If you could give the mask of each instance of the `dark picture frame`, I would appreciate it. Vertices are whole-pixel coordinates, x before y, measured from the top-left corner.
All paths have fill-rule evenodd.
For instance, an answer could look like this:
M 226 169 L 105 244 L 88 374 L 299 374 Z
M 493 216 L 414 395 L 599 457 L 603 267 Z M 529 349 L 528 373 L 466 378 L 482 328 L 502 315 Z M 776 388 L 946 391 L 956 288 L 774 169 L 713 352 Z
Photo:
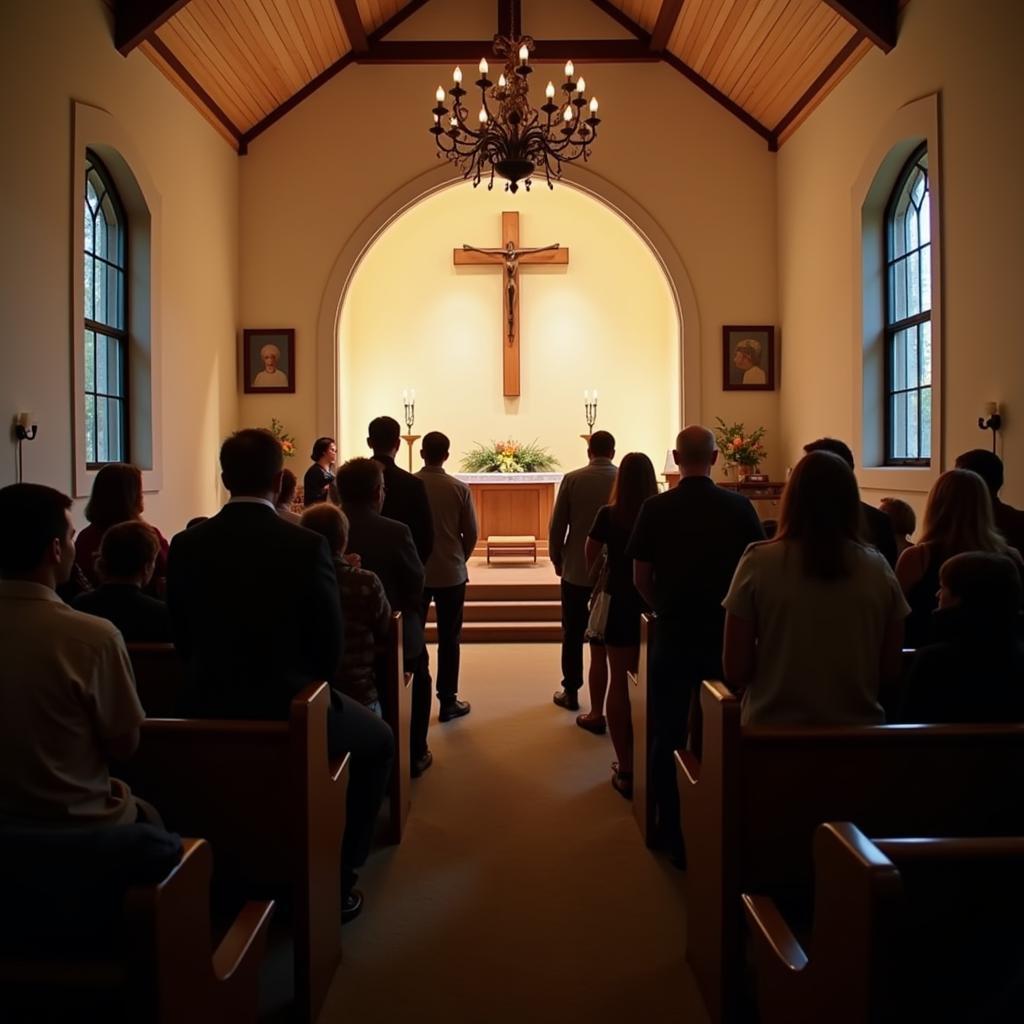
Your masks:
M 774 390 L 776 386 L 775 327 L 770 325 L 753 326 L 727 325 L 723 327 L 723 390 L 748 391 L 765 391 Z
M 243 331 L 240 356 L 241 374 L 244 394 L 288 394 L 295 393 L 296 370 L 295 329 L 247 329 Z M 270 382 L 276 374 L 281 374 L 284 382 L 278 386 Z M 273 358 L 273 348 L 277 348 L 277 358 Z

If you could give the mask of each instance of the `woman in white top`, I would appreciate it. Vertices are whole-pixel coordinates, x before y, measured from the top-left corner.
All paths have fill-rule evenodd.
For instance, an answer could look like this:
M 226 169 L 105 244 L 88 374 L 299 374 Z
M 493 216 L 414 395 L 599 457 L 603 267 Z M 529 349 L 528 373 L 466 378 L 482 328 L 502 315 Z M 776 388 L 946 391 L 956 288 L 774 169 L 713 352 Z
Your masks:
M 884 556 L 861 542 L 859 491 L 852 471 L 839 456 L 818 450 L 805 456 L 793 471 L 783 495 L 778 532 L 772 541 L 750 545 L 739 564 L 723 604 L 726 610 L 723 662 L 727 683 L 743 691 L 741 720 L 744 724 L 875 725 L 885 718 L 877 697 L 882 683 L 898 676 L 904 619 L 910 609 Z

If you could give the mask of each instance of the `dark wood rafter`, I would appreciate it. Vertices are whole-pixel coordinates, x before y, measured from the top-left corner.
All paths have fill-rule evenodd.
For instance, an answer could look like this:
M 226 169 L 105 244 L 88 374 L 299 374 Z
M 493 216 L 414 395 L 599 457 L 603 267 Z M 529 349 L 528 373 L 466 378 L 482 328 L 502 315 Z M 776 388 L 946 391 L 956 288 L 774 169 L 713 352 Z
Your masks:
M 815 98 L 818 94 L 833 78 L 861 44 L 864 38 L 859 32 L 854 34 L 844 47 L 818 76 L 773 129 L 771 143 L 773 150 L 778 148 L 780 137 L 793 122 Z
M 210 95 L 161 39 L 154 35 L 146 40 L 181 80 L 195 95 L 218 121 L 224 126 L 235 141 L 240 153 L 244 152 L 243 147 L 243 136 L 240 130 Z
M 665 50 L 674 30 L 685 0 L 663 0 L 650 41 L 650 47 L 653 51 L 658 52 Z
M 610 0 L 591 0 L 592 4 L 618 23 L 636 38 L 646 44 L 650 42 L 650 34 L 627 15 Z
M 368 36 L 370 44 L 378 42 L 386 36 L 429 2 L 429 0 L 411 0 Z
M 141 43 L 155 37 L 156 30 L 185 6 L 190 0 L 116 0 L 114 36 L 116 49 L 125 57 Z
M 506 38 L 514 37 L 518 38 L 522 33 L 521 0 L 497 0 L 497 34 Z
M 828 5 L 857 29 L 858 33 L 869 39 L 884 52 L 888 53 L 896 46 L 898 34 L 898 0 L 824 0 Z
M 443 64 L 455 62 L 469 62 L 476 64 L 481 56 L 491 56 L 493 40 L 432 40 L 384 42 L 372 44 L 367 53 L 356 57 L 358 63 L 373 64 Z M 638 40 L 592 39 L 588 40 L 535 40 L 535 49 L 531 57 L 532 63 L 561 62 L 569 59 L 594 63 L 620 62 L 624 63 L 653 62 L 660 59 Z
M 356 0 L 335 0 L 337 9 L 352 49 L 357 52 L 364 52 L 368 47 L 368 37 L 359 12 Z

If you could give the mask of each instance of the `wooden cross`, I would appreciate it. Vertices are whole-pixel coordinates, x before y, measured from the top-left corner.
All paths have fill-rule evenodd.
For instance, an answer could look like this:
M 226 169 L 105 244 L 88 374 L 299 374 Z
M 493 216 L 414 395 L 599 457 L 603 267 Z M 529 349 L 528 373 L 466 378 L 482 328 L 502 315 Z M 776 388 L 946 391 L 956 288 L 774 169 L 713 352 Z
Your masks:
M 504 275 L 504 283 L 502 303 L 503 315 L 503 394 L 507 397 L 520 396 L 520 361 L 519 270 L 522 265 L 569 265 L 569 250 L 556 243 L 543 247 L 521 248 L 519 242 L 519 212 L 502 212 L 502 248 L 480 248 L 464 244 L 462 248 L 453 250 L 455 266 L 478 265 L 502 266 Z

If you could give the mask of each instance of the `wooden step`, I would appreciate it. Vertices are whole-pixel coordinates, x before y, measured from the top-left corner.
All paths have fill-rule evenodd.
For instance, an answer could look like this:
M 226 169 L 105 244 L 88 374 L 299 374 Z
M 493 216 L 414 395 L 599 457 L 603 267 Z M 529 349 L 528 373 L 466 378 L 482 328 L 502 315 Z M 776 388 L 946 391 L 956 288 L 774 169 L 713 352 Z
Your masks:
M 560 621 L 561 613 L 560 603 L 556 601 L 536 602 L 494 601 L 467 602 L 464 611 L 464 622 Z M 428 614 L 428 623 L 436 622 L 436 606 L 432 604 Z
M 561 639 L 561 628 L 559 622 L 541 621 L 522 621 L 518 622 L 473 622 L 464 624 L 461 640 L 465 643 L 559 643 Z M 436 643 L 436 626 L 431 624 L 426 627 L 426 642 Z
M 511 580 L 507 583 L 497 584 L 468 584 L 466 598 L 467 603 L 481 601 L 487 602 L 500 601 L 560 601 L 560 587 L 558 583 L 527 583 Z M 510 576 L 516 570 L 510 569 Z

